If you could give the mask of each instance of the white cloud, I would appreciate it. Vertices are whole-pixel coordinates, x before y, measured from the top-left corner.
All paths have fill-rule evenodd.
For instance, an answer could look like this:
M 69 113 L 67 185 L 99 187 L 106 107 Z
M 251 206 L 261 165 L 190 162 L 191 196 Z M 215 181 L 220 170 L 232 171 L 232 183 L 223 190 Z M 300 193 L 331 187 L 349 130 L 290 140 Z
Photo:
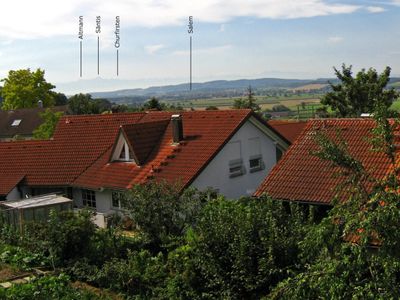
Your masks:
M 148 54 L 154 54 L 160 50 L 166 47 L 164 46 L 166 45 L 160 44 L 156 44 L 158 45 L 151 45 L 145 46 L 145 49 Z
M 196 21 L 222 23 L 237 17 L 251 17 L 277 19 L 284 19 L 303 18 L 336 14 L 346 14 L 351 13 L 361 8 L 360 6 L 348 4 L 334 4 L 327 0 L 250 0 L 246 1 L 238 0 L 215 0 L 190 1 L 182 0 L 151 0 L 147 1 L 139 0 L 120 0 L 116 1 L 102 0 L 71 0 L 65 1 L 43 0 L 13 0 L 4 5 L 0 11 L 0 37 L 19 38 L 27 38 L 46 37 L 58 35 L 78 35 L 78 16 L 84 15 L 84 34 L 94 35 L 95 27 L 95 17 L 99 14 L 102 18 L 102 24 L 107 25 L 111 31 L 117 14 L 121 17 L 121 31 L 130 26 L 140 26 L 151 27 L 186 24 L 189 15 L 194 16 L 195 27 Z
M 221 24 L 219 30 L 219 32 L 224 32 L 225 30 L 225 24 Z
M 344 39 L 343 37 L 337 36 L 331 36 L 333 37 L 329 37 L 328 40 L 329 43 L 334 44 L 341 43 Z
M 14 42 L 10 39 L 6 40 L 4 40 L 0 42 L 1 45 L 3 46 L 7 46 L 12 44 Z
M 226 45 L 213 47 L 210 47 L 197 49 L 193 49 L 193 54 L 213 54 L 222 53 L 232 48 L 232 45 L 228 45 L 230 44 Z M 180 56 L 188 56 L 189 54 L 189 50 L 177 50 L 179 51 L 175 51 L 171 54 L 175 55 Z
M 385 11 L 387 10 L 382 7 L 376 6 L 369 6 L 365 8 L 367 9 L 365 10 L 367 10 L 372 13 L 380 13 Z

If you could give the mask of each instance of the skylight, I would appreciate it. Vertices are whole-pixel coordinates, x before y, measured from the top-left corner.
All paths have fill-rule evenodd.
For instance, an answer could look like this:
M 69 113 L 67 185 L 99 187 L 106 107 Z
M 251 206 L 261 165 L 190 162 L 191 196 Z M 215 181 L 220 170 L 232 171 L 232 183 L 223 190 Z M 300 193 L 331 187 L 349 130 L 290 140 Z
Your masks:
M 17 119 L 15 120 L 14 120 L 12 124 L 10 125 L 14 127 L 15 127 L 19 126 L 22 120 L 21 119 Z

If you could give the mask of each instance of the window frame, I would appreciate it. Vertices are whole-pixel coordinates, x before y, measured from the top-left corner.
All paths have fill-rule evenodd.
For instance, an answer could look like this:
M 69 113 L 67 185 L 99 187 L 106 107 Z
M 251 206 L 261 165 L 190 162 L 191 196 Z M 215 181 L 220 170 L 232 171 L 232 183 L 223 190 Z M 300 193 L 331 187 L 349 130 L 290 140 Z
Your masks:
M 83 206 L 96 209 L 97 208 L 96 193 L 95 191 L 87 189 L 82 189 L 82 195 L 81 193 L 82 198 L 82 202 Z
M 121 192 L 113 191 L 111 197 L 111 208 L 114 209 L 124 210 L 124 208 L 122 204 L 123 200 L 127 199 L 125 193 Z M 118 206 L 113 205 L 115 204 L 114 201 L 118 201 Z M 117 197 L 117 199 L 114 198 Z
M 232 160 L 229 161 L 229 177 L 232 178 L 241 176 L 245 174 L 245 170 L 243 165 L 243 161 L 240 157 L 240 159 L 236 159 Z
M 262 156 L 261 154 L 257 155 L 254 155 L 249 157 L 249 167 L 250 173 L 252 173 L 260 171 L 264 169 L 265 167 L 265 165 L 263 161 Z M 251 167 L 252 161 L 256 161 L 258 162 L 257 165 Z

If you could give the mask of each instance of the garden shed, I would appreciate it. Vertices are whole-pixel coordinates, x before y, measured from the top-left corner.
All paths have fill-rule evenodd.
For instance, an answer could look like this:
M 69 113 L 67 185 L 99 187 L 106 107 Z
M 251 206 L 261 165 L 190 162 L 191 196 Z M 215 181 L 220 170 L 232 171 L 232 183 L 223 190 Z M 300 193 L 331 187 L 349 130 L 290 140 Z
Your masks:
M 50 195 L 45 195 L 13 201 L 8 201 L 0 202 L 0 212 L 1 218 L 4 222 L 19 228 L 22 230 L 24 223 L 28 223 L 34 221 L 45 221 L 49 216 L 50 210 L 61 211 L 71 210 L 73 206 L 73 201 L 70 199 L 60 195 L 52 194 Z

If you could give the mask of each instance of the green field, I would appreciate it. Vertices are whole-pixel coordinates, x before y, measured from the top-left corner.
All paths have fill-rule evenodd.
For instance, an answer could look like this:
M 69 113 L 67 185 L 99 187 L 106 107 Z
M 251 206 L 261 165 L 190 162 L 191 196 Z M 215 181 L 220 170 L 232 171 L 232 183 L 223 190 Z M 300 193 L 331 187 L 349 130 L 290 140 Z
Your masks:
M 280 97 L 276 97 L 256 96 L 257 103 L 264 109 L 271 109 L 275 105 L 284 105 L 288 107 L 293 110 L 297 110 L 297 106 L 303 102 L 308 103 L 319 103 L 320 101 L 318 95 L 302 94 L 300 95 L 290 96 L 286 97 L 282 96 Z M 185 108 L 189 108 L 204 109 L 209 106 L 215 106 L 221 109 L 228 109 L 233 107 L 234 102 L 238 97 L 234 98 L 221 98 L 201 99 L 182 101 L 168 101 L 169 104 L 179 105 Z

